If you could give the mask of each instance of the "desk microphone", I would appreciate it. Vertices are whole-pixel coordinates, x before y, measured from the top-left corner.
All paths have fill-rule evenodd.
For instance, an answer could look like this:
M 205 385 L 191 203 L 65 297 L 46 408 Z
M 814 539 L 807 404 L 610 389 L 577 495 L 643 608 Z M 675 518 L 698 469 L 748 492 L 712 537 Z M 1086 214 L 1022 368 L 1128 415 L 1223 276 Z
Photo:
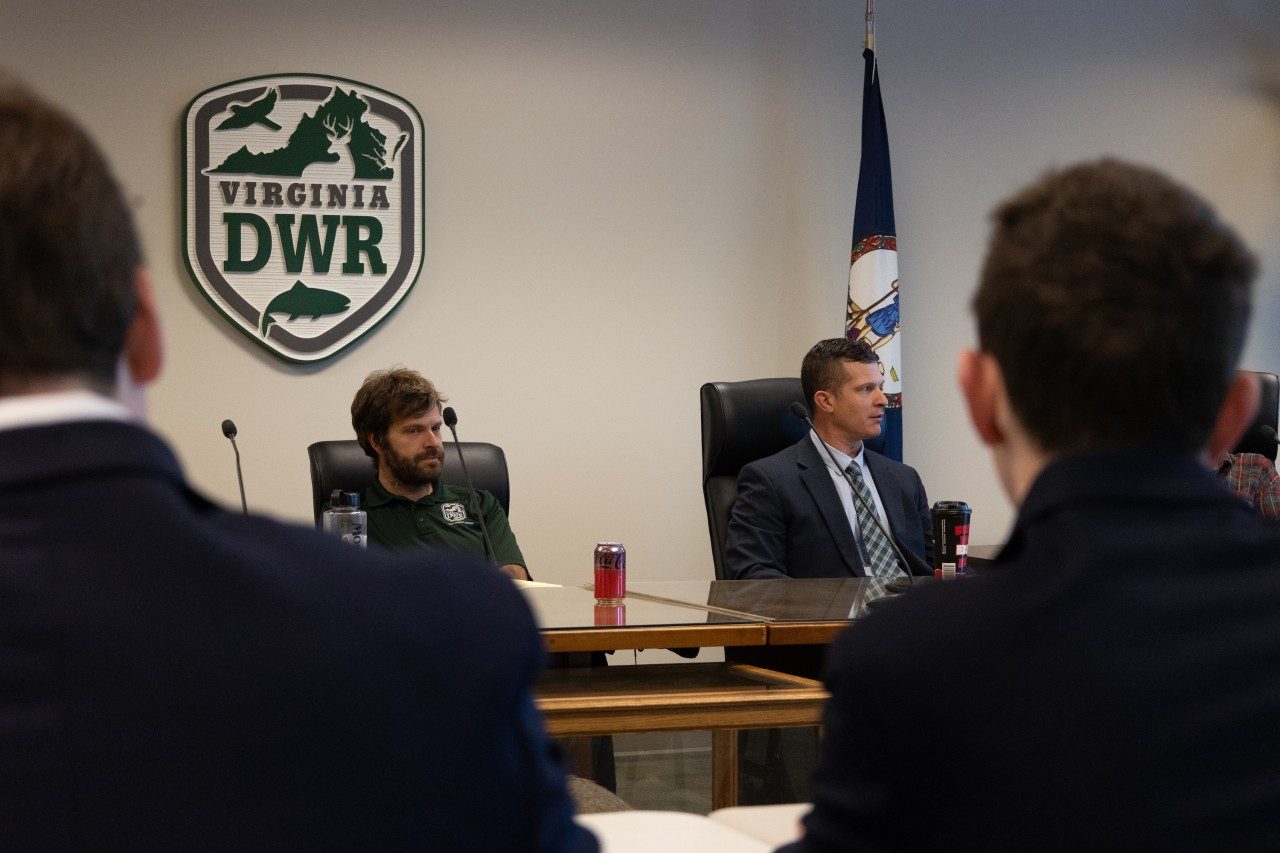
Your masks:
M 902 592 L 914 585 L 914 579 L 907 561 L 890 533 L 881 522 L 873 507 L 859 494 L 848 471 L 841 469 L 830 449 L 819 435 L 819 439 L 834 468 L 840 471 L 848 484 L 855 499 L 860 507 L 860 511 L 865 512 L 881 531 L 894 551 L 900 567 L 904 572 L 906 580 L 898 578 L 885 584 L 886 591 L 893 593 Z M 799 419 L 804 421 L 816 435 L 816 430 L 805 407 L 800 402 L 793 402 L 789 408 L 790 412 Z M 862 543 L 865 549 L 866 544 Z
M 221 427 L 223 435 L 229 439 L 233 447 L 235 454 L 237 476 L 242 506 L 242 512 L 247 515 L 247 507 L 241 465 L 240 456 L 235 439 L 237 435 L 237 428 L 232 420 L 227 419 L 222 422 Z
M 479 506 L 478 494 L 470 477 L 456 432 L 456 427 L 458 420 L 457 414 L 452 407 L 445 407 L 442 412 L 443 420 L 451 433 L 462 469 L 470 491 L 470 502 L 474 513 L 479 521 L 487 557 L 496 565 L 497 559 L 489 535 L 483 514 Z

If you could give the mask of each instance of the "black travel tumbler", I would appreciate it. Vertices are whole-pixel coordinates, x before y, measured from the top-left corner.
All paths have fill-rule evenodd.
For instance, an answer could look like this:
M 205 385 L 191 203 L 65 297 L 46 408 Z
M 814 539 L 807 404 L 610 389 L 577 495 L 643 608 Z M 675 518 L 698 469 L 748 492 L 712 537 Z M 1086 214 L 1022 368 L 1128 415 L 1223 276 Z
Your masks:
M 931 510 L 934 545 L 934 565 L 935 577 L 945 579 L 967 576 L 968 572 L 968 548 L 971 512 L 967 503 L 960 501 L 938 501 Z

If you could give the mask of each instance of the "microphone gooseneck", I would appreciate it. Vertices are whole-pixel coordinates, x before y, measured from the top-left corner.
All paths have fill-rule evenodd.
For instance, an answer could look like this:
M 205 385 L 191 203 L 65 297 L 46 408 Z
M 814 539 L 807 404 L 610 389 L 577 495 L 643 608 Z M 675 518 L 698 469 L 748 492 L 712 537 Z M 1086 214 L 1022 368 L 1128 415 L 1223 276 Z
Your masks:
M 484 516 L 479 504 L 478 495 L 468 471 L 457 435 L 456 430 L 458 419 L 456 413 L 452 407 L 445 407 L 442 412 L 443 421 L 451 433 L 455 447 L 470 493 L 469 503 L 480 524 L 486 555 L 495 565 L 497 560 L 490 538 Z
M 834 468 L 840 471 L 850 488 L 852 494 L 859 505 L 861 512 L 866 512 L 868 516 L 882 532 L 895 554 L 900 567 L 908 581 L 903 585 L 898 578 L 886 584 L 886 589 L 897 593 L 915 584 L 914 579 L 908 562 L 892 536 L 882 523 L 874 509 L 859 493 L 848 471 L 841 469 L 830 449 L 819 434 L 819 439 Z M 816 430 L 807 410 L 800 402 L 794 400 L 789 407 L 789 411 L 797 418 L 804 421 L 816 435 Z
M 224 436 L 231 442 L 235 455 L 237 477 L 243 513 L 247 515 L 247 505 L 239 451 L 235 439 L 238 433 L 236 426 L 232 420 L 226 418 L 221 425 L 221 430 Z

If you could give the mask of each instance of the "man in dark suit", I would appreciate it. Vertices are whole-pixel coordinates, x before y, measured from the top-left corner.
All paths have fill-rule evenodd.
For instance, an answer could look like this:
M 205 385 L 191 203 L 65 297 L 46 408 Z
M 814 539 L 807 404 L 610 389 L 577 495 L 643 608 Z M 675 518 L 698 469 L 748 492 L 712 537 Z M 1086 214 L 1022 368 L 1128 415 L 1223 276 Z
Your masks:
M 429 560 L 361 551 L 310 531 L 224 511 L 190 490 L 165 443 L 141 426 L 138 387 L 157 377 L 162 349 L 153 293 L 123 195 L 93 143 L 69 118 L 17 87 L 0 82 L 0 602 L 0 849 L 356 849 L 595 850 L 595 839 L 572 822 L 563 773 L 554 762 L 530 691 L 542 654 L 533 619 L 519 594 L 495 568 L 443 551 Z
M 863 442 L 879 435 L 887 399 L 883 391 L 883 369 L 874 351 L 864 342 L 839 338 L 820 341 L 804 356 L 801 372 L 801 386 L 812 411 L 813 431 L 791 447 L 744 467 L 738 477 L 738 494 L 731 513 L 725 553 L 727 573 L 734 579 L 797 577 L 889 577 L 931 573 L 932 545 L 930 514 L 923 484 L 915 470 L 865 448 Z M 897 545 L 897 554 L 885 534 L 886 530 Z
M 826 737 L 800 851 L 913 849 L 1274 850 L 1280 829 L 1280 533 L 1224 487 L 1209 468 L 1249 425 L 1258 402 L 1256 380 L 1234 369 L 1244 341 L 1255 263 L 1238 239 L 1201 199 L 1153 170 L 1106 160 L 1053 172 L 1000 206 L 974 304 L 980 348 L 961 356 L 960 383 L 978 434 L 992 449 L 1003 486 L 1019 509 L 1013 533 L 991 569 L 980 577 L 920 587 L 856 623 L 835 644 L 828 659 Z

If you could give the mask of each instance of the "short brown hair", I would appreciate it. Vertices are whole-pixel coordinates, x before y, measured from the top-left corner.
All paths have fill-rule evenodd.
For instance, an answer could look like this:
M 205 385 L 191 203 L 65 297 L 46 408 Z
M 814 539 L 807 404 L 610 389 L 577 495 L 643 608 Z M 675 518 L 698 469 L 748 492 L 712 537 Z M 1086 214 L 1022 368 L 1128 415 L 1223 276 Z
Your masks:
M 396 366 L 386 370 L 376 371 L 368 375 L 353 399 L 351 407 L 352 425 L 361 448 L 377 463 L 377 452 L 368 439 L 371 434 L 384 441 L 391 424 L 401 419 L 419 416 L 447 400 L 430 381 L 417 372 L 401 366 Z
M 116 366 L 137 307 L 135 275 L 143 259 L 129 207 L 107 163 L 86 132 L 65 114 L 0 74 L 0 393 L 8 393 L 41 379 L 78 377 L 104 392 L 114 388 Z
M 845 382 L 843 363 L 848 361 L 869 364 L 879 363 L 879 359 L 874 350 L 863 340 L 850 340 L 846 338 L 833 338 L 820 341 L 812 347 L 804 357 L 801 369 L 801 383 L 807 406 L 812 412 L 814 405 L 814 396 L 819 389 L 833 393 Z
M 1014 412 L 1030 434 L 1046 451 L 1062 453 L 1141 445 L 1180 451 L 1198 451 L 1210 432 L 1241 351 L 1250 308 L 1255 261 L 1236 235 L 1201 198 L 1155 170 L 1108 159 L 1053 171 L 999 206 L 993 213 L 994 227 L 974 303 L 980 346 L 1000 364 Z

